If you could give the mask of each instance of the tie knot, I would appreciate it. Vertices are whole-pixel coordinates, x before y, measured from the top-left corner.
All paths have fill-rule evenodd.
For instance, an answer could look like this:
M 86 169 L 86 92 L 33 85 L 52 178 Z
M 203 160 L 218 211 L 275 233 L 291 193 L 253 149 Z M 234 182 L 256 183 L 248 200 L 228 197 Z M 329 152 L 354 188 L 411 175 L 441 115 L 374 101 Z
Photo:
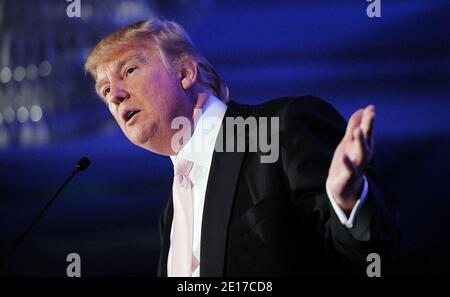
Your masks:
M 192 168 L 193 164 L 192 162 L 177 156 L 175 160 L 174 171 L 175 176 L 179 175 L 186 176 L 187 176 Z

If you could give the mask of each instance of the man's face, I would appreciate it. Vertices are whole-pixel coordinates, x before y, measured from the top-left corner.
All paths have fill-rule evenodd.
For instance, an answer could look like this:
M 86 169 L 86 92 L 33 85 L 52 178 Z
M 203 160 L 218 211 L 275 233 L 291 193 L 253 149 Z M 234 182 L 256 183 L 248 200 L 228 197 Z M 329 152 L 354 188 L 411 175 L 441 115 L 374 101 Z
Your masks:
M 180 72 L 175 69 L 168 71 L 164 64 L 158 51 L 153 49 L 147 49 L 136 47 L 129 47 L 117 51 L 106 61 L 97 66 L 97 72 L 96 89 L 98 93 L 106 102 L 110 111 L 128 139 L 136 145 L 162 155 L 171 155 L 175 154 L 171 147 L 171 139 L 176 130 L 171 129 L 171 120 L 180 115 L 192 120 L 193 104 L 180 83 Z

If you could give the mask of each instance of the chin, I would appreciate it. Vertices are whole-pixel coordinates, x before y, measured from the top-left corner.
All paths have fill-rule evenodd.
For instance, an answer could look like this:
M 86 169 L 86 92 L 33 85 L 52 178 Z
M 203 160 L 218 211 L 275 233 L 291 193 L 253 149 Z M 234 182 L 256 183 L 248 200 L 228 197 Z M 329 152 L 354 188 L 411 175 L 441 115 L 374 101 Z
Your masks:
M 173 152 L 168 150 L 161 146 L 157 145 L 156 146 L 154 145 L 150 142 L 145 142 L 147 143 L 135 144 L 138 146 L 146 150 L 160 155 L 167 156 L 173 155 Z
M 144 149 L 160 155 L 168 156 L 172 154 L 172 152 L 171 151 L 167 151 L 162 144 L 162 143 L 153 137 L 151 138 L 146 135 L 133 134 L 126 137 L 135 145 Z
M 145 145 L 149 143 L 149 139 L 145 137 L 143 137 L 139 135 L 132 135 L 128 136 L 128 138 L 133 144 L 140 147 L 144 147 Z
M 146 129 L 141 126 L 139 126 L 136 124 L 131 127 L 126 127 L 124 132 L 128 139 L 134 144 L 138 146 L 141 146 L 150 141 L 154 134 L 155 133 L 150 133 L 152 132 L 151 130 L 153 129 Z

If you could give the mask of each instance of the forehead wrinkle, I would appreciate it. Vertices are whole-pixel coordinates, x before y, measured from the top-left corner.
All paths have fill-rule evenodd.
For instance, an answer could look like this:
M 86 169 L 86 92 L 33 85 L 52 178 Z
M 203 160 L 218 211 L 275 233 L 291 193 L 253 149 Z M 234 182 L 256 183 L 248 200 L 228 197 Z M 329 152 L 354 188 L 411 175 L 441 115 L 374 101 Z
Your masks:
M 117 61 L 113 61 L 111 65 L 106 65 L 110 67 L 107 67 L 113 69 L 112 73 L 114 74 L 118 72 L 127 62 L 133 59 L 137 59 L 138 60 L 142 63 L 146 63 L 147 62 L 147 58 L 145 54 L 144 53 L 140 51 L 132 50 L 130 54 L 126 55 L 125 55 L 118 60 Z M 105 78 L 98 81 L 96 82 L 95 87 L 98 93 L 100 86 L 108 81 L 108 80 L 109 79 Z M 108 64 L 108 62 L 104 62 L 103 64 Z

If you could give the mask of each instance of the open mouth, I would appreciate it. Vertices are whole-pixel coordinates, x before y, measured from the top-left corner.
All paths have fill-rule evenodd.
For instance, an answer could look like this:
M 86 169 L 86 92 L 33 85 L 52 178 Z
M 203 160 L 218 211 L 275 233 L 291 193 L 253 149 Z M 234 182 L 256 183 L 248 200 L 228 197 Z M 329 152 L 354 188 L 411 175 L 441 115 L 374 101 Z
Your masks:
M 125 115 L 125 122 L 128 124 L 133 117 L 141 111 L 138 110 L 130 110 L 132 111 L 128 111 Z

